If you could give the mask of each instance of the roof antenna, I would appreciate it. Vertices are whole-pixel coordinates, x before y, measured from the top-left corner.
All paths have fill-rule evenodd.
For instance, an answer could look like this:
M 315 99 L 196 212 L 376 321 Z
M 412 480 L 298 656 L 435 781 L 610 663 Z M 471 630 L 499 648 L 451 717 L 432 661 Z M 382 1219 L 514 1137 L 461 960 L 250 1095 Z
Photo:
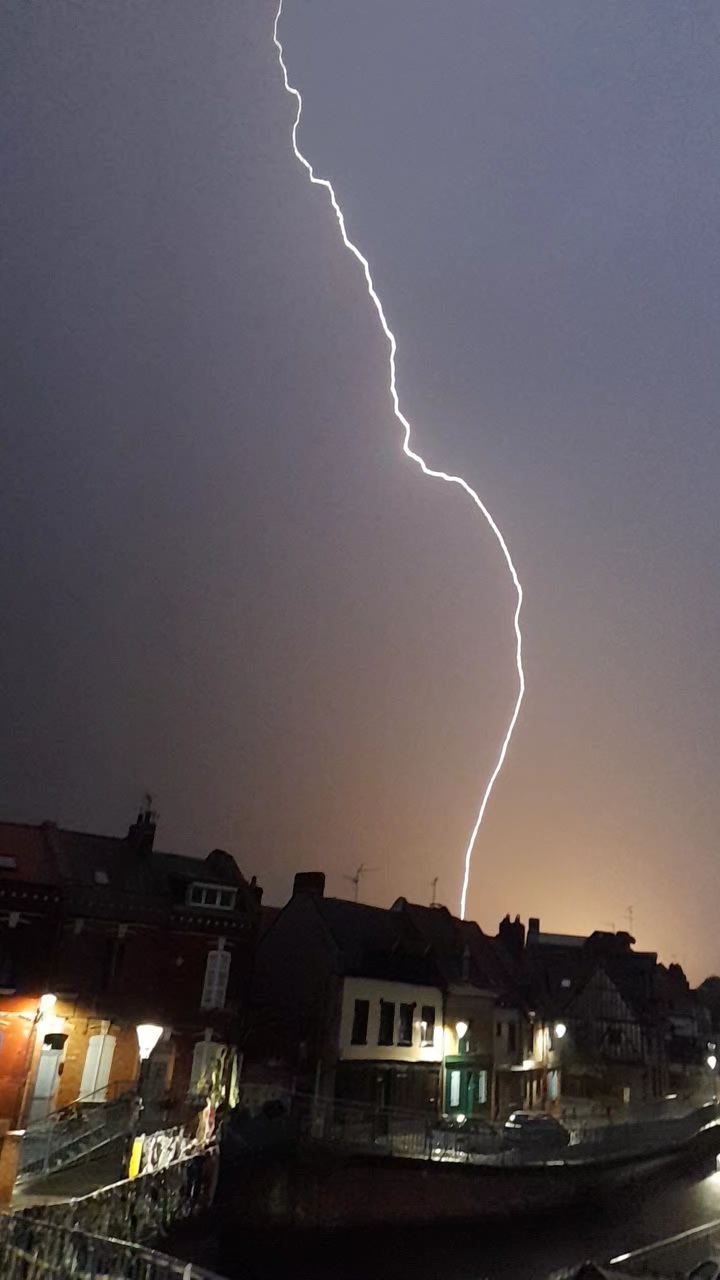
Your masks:
M 147 822 L 156 822 L 157 818 L 157 814 L 153 807 L 153 797 L 151 793 L 146 792 L 143 797 L 143 806 L 141 812 L 141 819 Z
M 378 868 L 368 867 L 361 863 L 356 870 L 354 875 L 350 876 L 346 875 L 343 878 L 353 884 L 354 888 L 353 900 L 357 904 L 360 881 L 364 874 L 378 870 Z
M 435 876 L 430 883 L 431 891 L 431 897 L 430 906 L 433 907 L 438 905 L 437 898 L 437 888 L 439 877 Z

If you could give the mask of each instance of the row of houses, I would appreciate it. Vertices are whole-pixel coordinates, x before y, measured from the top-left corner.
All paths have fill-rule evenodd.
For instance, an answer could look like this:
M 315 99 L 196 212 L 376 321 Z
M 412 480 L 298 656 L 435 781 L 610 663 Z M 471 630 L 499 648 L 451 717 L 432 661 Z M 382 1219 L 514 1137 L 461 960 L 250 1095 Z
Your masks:
M 384 1111 L 392 1107 L 434 1114 L 500 1117 L 517 1105 L 552 1109 L 571 1102 L 611 1106 L 632 1105 L 707 1088 L 712 1043 L 708 1017 L 678 966 L 662 967 L 654 953 L 637 952 L 629 934 L 597 932 L 586 938 L 543 933 L 538 920 L 504 919 L 494 937 L 440 906 L 421 906 L 400 898 L 388 909 L 327 897 L 322 873 L 296 874 L 293 895 L 282 909 L 265 907 L 256 879 L 245 877 L 230 854 L 216 848 L 202 860 L 156 850 L 156 819 L 148 803 L 122 837 L 99 836 L 43 825 L 0 824 L 0 1136 L 24 1130 L 77 1101 L 100 1105 L 137 1083 L 144 1053 L 142 1095 L 172 1113 L 202 1100 L 212 1077 L 217 1101 L 232 1105 L 240 1095 L 270 1096 L 279 1089 Z
M 252 1011 L 246 1075 L 258 1082 L 276 1080 L 297 1091 L 378 1108 L 406 1108 L 450 1115 L 502 1117 L 515 1107 L 560 1110 L 560 1106 L 609 1110 L 639 1106 L 670 1096 L 701 1096 L 714 1088 L 713 1049 L 709 1018 L 677 964 L 666 969 L 653 953 L 636 951 L 630 934 L 597 932 L 588 937 L 542 933 L 539 920 L 503 919 L 495 937 L 486 936 L 476 923 L 459 919 L 442 906 L 420 906 L 399 898 L 389 910 L 326 897 L 322 874 L 297 874 L 292 899 L 268 924 L 257 944 L 252 991 Z

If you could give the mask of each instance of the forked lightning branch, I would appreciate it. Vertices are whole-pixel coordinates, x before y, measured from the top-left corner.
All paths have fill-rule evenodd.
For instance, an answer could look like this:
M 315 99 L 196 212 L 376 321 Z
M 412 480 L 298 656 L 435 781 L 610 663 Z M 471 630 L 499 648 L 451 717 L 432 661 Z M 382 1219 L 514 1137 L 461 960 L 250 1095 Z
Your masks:
M 401 426 L 403 434 L 402 448 L 406 456 L 419 466 L 425 476 L 459 486 L 471 499 L 482 514 L 497 540 L 512 578 L 517 597 L 514 615 L 515 651 L 518 680 L 517 697 L 495 766 L 487 783 L 464 856 L 463 879 L 460 900 L 460 915 L 464 919 L 473 852 L 493 787 L 503 765 L 520 710 L 525 690 L 520 619 L 523 597 L 522 587 L 505 539 L 492 515 L 477 493 L 464 478 L 431 468 L 411 446 L 411 426 L 400 407 L 396 383 L 396 338 L 389 325 L 372 277 L 368 261 L 348 235 L 344 217 L 330 180 L 315 175 L 311 164 L 299 149 L 297 137 L 302 111 L 301 93 L 290 83 L 279 32 L 284 0 L 280 0 L 274 22 L 273 37 L 286 91 L 296 100 L 296 111 L 291 135 L 294 154 L 306 171 L 310 182 L 326 191 L 338 223 L 344 246 L 356 259 L 362 269 L 368 291 L 388 343 L 389 367 L 389 388 L 395 416 Z

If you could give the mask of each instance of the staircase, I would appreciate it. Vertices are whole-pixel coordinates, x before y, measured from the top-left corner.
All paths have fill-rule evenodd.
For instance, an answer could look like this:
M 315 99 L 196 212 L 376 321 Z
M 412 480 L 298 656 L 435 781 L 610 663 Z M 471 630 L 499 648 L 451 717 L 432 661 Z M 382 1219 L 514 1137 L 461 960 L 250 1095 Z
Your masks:
M 129 1134 L 136 1102 L 135 1085 L 129 1082 L 118 1087 L 118 1093 L 110 1101 L 99 1101 L 96 1094 L 81 1098 L 74 1104 L 51 1113 L 44 1119 L 28 1126 L 23 1137 L 19 1155 L 16 1185 L 59 1171 L 97 1152 L 109 1143 Z

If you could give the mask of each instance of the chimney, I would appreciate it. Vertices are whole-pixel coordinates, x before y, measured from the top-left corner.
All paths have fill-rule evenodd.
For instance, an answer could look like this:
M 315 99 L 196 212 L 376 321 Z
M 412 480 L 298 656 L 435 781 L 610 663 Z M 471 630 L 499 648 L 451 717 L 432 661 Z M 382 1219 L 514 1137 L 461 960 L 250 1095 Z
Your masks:
M 146 857 L 152 852 L 156 830 L 156 814 L 148 807 L 138 813 L 136 821 L 129 827 L 127 841 L 134 853 L 141 857 Z
M 509 955 L 517 959 L 521 956 L 525 945 L 525 929 L 518 915 L 512 922 L 508 913 L 498 926 L 498 939 Z
M 539 918 L 534 917 L 530 917 L 528 921 L 528 934 L 538 934 L 540 931 L 540 922 Z
M 320 897 L 324 897 L 325 881 L 325 873 L 321 872 L 299 872 L 295 874 L 293 888 L 293 896 L 299 893 L 309 893 Z

